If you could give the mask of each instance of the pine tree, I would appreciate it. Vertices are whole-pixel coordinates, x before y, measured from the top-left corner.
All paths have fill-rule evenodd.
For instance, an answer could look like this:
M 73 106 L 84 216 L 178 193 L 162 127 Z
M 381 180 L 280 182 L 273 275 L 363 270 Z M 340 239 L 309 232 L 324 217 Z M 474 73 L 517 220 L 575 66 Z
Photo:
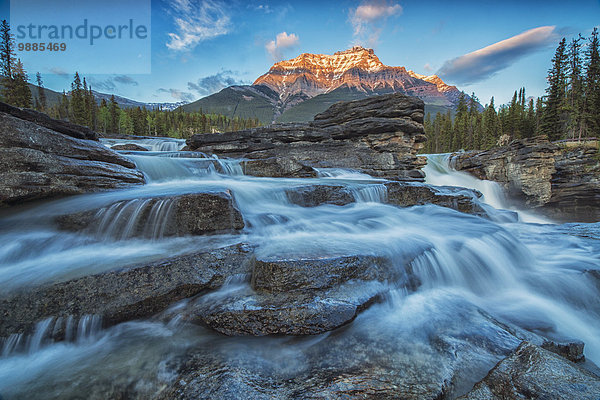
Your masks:
M 109 116 L 109 133 L 115 133 L 119 132 L 120 127 L 119 123 L 120 113 L 120 109 L 113 94 L 111 96 L 110 101 L 108 106 Z
M 583 110 L 584 104 L 583 81 L 583 75 L 580 52 L 581 44 L 580 45 L 581 36 L 576 39 L 573 39 L 568 49 L 568 81 L 566 97 L 566 109 L 569 115 L 568 122 L 568 134 L 573 140 L 577 137 L 581 140 L 583 125 Z
M 467 131 L 468 121 L 468 108 L 464 92 L 460 92 L 459 96 L 456 115 L 455 116 L 453 134 L 452 142 L 451 147 L 451 151 L 457 151 L 464 147 L 465 139 L 465 135 Z
M 64 90 L 61 97 L 61 101 L 59 106 L 59 110 L 58 114 L 60 119 L 69 119 L 70 102 L 69 101 L 68 97 L 65 92 Z
M 541 131 L 545 134 L 552 140 L 557 140 L 563 137 L 565 129 L 565 122 L 566 86 L 567 58 L 566 51 L 566 40 L 564 37 L 560 42 L 558 47 L 552 60 L 552 67 L 548 73 L 548 78 L 549 86 L 546 91 L 547 95 L 544 108 Z
M 13 73 L 10 103 L 18 107 L 28 108 L 32 108 L 32 96 L 28 84 L 28 77 L 20 59 L 18 59 L 13 69 Z
M 85 104 L 84 93 L 80 75 L 76 71 L 73 82 L 71 86 L 71 110 L 72 122 L 78 124 L 85 125 L 87 121 L 86 114 L 86 109 Z
M 1 90 L 0 94 L 3 100 L 9 103 L 14 104 L 15 99 L 13 76 L 13 71 L 15 63 L 15 51 L 14 38 L 10 31 L 10 24 L 5 20 L 3 20 L 0 25 L 0 80 Z
M 485 109 L 483 114 L 482 123 L 482 138 L 481 147 L 488 149 L 496 145 L 499 136 L 498 133 L 498 117 L 495 108 L 494 101 L 494 97 L 492 97 L 489 104 Z
M 38 95 L 37 106 L 36 108 L 41 111 L 46 111 L 47 107 L 47 101 L 41 74 L 37 71 L 36 76 L 37 89 Z
M 585 82 L 584 124 L 587 131 L 593 137 L 600 138 L 600 57 L 599 53 L 600 43 L 598 29 L 594 28 L 588 42 L 587 50 L 585 56 L 586 61 Z

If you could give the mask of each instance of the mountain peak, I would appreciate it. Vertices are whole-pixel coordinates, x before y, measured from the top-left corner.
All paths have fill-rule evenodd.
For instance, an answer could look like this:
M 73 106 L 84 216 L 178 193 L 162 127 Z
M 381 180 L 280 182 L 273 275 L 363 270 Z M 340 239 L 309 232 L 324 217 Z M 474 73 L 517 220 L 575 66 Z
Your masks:
M 320 54 L 304 53 L 291 59 L 275 63 L 268 72 L 257 79 L 253 84 L 265 86 L 277 94 L 278 98 L 276 107 L 282 112 L 310 98 L 331 92 L 338 88 L 345 87 L 352 91 L 367 95 L 398 92 L 419 97 L 424 100 L 440 106 L 453 107 L 460 92 L 453 86 L 446 85 L 437 75 L 425 76 L 403 68 L 384 65 L 375 54 L 374 49 L 355 46 L 349 49 L 329 54 Z
M 372 55 L 374 55 L 374 50 L 369 48 L 365 48 L 361 46 L 353 46 L 351 49 L 335 52 L 334 55 L 340 55 L 357 53 L 366 52 Z

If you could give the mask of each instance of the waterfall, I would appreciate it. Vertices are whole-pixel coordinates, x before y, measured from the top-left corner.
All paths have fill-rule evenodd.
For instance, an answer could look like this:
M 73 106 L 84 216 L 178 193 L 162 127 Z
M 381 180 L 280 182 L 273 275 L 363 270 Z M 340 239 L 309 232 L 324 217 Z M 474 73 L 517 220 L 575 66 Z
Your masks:
M 94 233 L 105 240 L 113 239 L 122 240 L 134 237 L 141 237 L 155 240 L 161 238 L 167 228 L 167 224 L 172 220 L 172 212 L 175 201 L 169 197 L 165 199 L 137 199 L 126 201 L 116 203 L 107 208 L 103 208 L 96 213 L 95 218 L 98 223 Z
M 527 210 L 516 208 L 507 198 L 501 185 L 496 182 L 485 180 L 481 180 L 465 172 L 457 171 L 451 168 L 449 161 L 451 154 L 435 154 L 431 155 L 427 155 L 427 165 L 423 168 L 426 175 L 425 182 L 432 185 L 441 186 L 451 186 L 475 189 L 483 194 L 481 201 L 495 209 L 502 210 L 511 210 L 517 213 L 521 221 L 535 223 L 552 223 L 552 221 Z
M 65 341 L 70 342 L 81 343 L 88 340 L 93 340 L 102 330 L 102 320 L 100 316 L 96 315 L 84 315 L 79 318 L 76 327 L 73 316 L 53 318 L 55 317 L 50 317 L 38 322 L 35 326 L 31 334 L 26 334 L 20 333 L 11 335 L 5 339 L 1 347 L 0 358 L 5 358 L 21 354 L 35 354 L 45 347 L 49 346 L 55 343 L 56 338 L 64 337 Z
M 109 148 L 116 145 L 133 144 L 144 147 L 150 151 L 165 152 L 180 151 L 186 144 L 184 139 L 180 139 L 160 137 L 161 138 L 123 139 L 119 139 L 101 138 L 100 142 Z

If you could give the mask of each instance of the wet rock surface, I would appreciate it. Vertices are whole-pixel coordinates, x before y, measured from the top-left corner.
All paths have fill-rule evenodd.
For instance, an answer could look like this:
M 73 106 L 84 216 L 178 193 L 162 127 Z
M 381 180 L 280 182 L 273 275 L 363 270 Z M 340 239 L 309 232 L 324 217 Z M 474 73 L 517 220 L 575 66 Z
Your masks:
M 0 337 L 6 337 L 15 333 L 29 333 L 36 322 L 51 317 L 79 317 L 92 314 L 101 317 L 105 325 L 111 325 L 125 321 L 152 316 L 177 301 L 197 294 L 208 289 L 215 289 L 221 286 L 229 276 L 249 273 L 251 268 L 252 248 L 247 245 L 241 244 L 201 253 L 180 256 L 149 264 L 126 267 L 119 270 L 84 277 L 68 281 L 31 288 L 0 298 Z
M 482 216 L 488 215 L 478 202 L 477 198 L 481 197 L 481 193 L 468 189 L 452 187 L 438 187 L 416 182 L 402 182 L 392 181 L 380 183 L 383 191 L 381 201 L 401 207 L 409 207 L 418 205 L 433 204 L 454 209 L 460 212 Z M 360 196 L 359 190 L 367 190 L 377 184 L 367 185 L 357 191 L 353 191 L 342 185 L 305 185 L 286 189 L 286 196 L 291 203 L 306 207 L 313 207 L 325 204 L 337 205 L 341 206 L 356 202 Z
M 244 228 L 245 224 L 233 197 L 229 191 L 198 193 L 167 197 L 141 198 L 128 201 L 121 201 L 102 208 L 57 217 L 56 221 L 59 227 L 64 230 L 77 231 L 83 230 L 107 236 L 116 235 L 120 237 L 140 237 L 153 238 L 173 236 L 198 235 L 236 231 Z
M 358 313 L 379 299 L 386 290 L 381 284 L 349 283 L 338 287 L 298 293 L 278 293 L 270 294 L 258 292 L 249 287 L 242 287 L 222 295 L 217 294 L 205 296 L 192 303 L 185 319 L 192 322 L 208 326 L 218 332 L 229 336 L 300 335 L 314 335 L 336 329 L 354 320 Z
M 551 352 L 524 341 L 514 353 L 496 365 L 483 380 L 476 385 L 471 392 L 459 399 L 466 400 L 485 400 L 508 399 L 506 400 L 529 398 L 568 400 L 575 399 L 588 400 L 597 400 L 600 393 L 600 378 L 584 369 Z
M 325 168 L 353 168 L 375 176 L 396 179 L 422 180 L 424 175 L 420 170 L 426 161 L 415 156 L 425 140 L 423 121 L 423 102 L 419 99 L 398 94 L 392 94 L 332 105 L 329 109 L 315 117 L 314 121 L 306 124 L 278 124 L 249 130 L 219 134 L 197 134 L 186 142 L 190 149 L 220 156 L 255 159 L 281 159 L 288 167 L 277 169 L 256 167 L 263 175 L 269 172 L 281 176 L 281 171 L 289 170 L 301 172 L 289 176 L 304 176 L 306 167 Z
M 111 147 L 112 150 L 117 150 L 140 151 L 148 151 L 148 149 L 142 146 L 131 143 L 126 143 L 128 144 L 124 144 L 116 145 Z
M 286 196 L 291 203 L 306 207 L 313 207 L 325 204 L 331 204 L 340 206 L 349 204 L 356 201 L 354 196 L 350 190 L 344 186 L 324 185 L 308 185 L 292 188 L 286 190 Z
M 0 207 L 39 199 L 77 194 L 101 190 L 122 188 L 144 183 L 144 177 L 128 159 L 94 141 L 75 138 L 23 119 L 18 118 L 0 111 Z
M 541 346 L 542 348 L 552 352 L 559 355 L 568 360 L 576 363 L 585 361 L 584 350 L 584 343 L 581 341 L 561 341 L 545 340 Z
M 396 269 L 389 260 L 382 257 L 366 256 L 350 256 L 316 259 L 305 259 L 287 260 L 283 259 L 255 260 L 253 265 L 250 285 L 246 284 L 221 293 L 215 293 L 196 300 L 190 304 L 186 319 L 205 325 L 221 333 L 232 336 L 246 335 L 259 336 L 274 334 L 297 335 L 314 335 L 335 329 L 352 321 L 359 313 L 381 297 L 389 288 L 381 282 L 404 279 L 407 285 L 416 285 L 405 271 Z
M 247 160 L 241 162 L 242 169 L 245 175 L 260 177 L 294 177 L 299 178 L 316 177 L 317 175 L 316 171 L 309 166 L 301 163 L 292 158 L 273 157 L 261 159 Z
M 400 310 L 380 313 L 388 304 L 376 304 L 360 315 L 355 322 L 328 335 L 306 338 L 270 338 L 268 344 L 261 338 L 238 339 L 236 346 L 217 342 L 208 346 L 192 349 L 187 355 L 173 360 L 166 367 L 176 375 L 157 398 L 162 399 L 188 399 L 217 397 L 224 399 L 336 399 L 359 398 L 396 399 L 434 399 L 453 398 L 469 390 L 494 364 L 518 347 L 521 340 L 475 310 L 465 311 L 459 319 L 449 317 L 431 321 L 427 328 L 416 330 L 407 329 L 412 314 L 408 310 L 416 304 L 411 302 Z
M 413 183 L 390 182 L 385 184 L 387 189 L 387 201 L 391 204 L 403 207 L 428 204 L 435 204 L 440 206 L 454 209 L 461 212 L 471 214 L 483 216 L 487 215 L 485 211 L 476 200 L 481 194 L 473 190 L 451 187 L 437 187 L 429 185 Z

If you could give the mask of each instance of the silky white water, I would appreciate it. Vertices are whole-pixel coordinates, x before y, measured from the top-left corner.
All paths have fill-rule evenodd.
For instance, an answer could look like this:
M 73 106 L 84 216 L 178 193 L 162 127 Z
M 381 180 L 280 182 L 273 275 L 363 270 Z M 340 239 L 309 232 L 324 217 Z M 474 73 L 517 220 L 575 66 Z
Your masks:
M 557 225 L 516 209 L 520 219 L 485 219 L 432 205 L 402 208 L 385 204 L 387 194 L 381 180 L 348 170 L 323 170 L 315 179 L 256 178 L 242 175 L 238 161 L 224 160 L 193 153 L 123 152 L 146 174 L 148 184 L 130 189 L 85 195 L 50 201 L 0 215 L 0 292 L 4 294 L 49 282 L 55 282 L 194 251 L 244 242 L 256 245 L 257 257 L 316 257 L 369 254 L 387 257 L 400 269 L 408 262 L 422 285 L 412 293 L 390 281 L 389 302 L 364 311 L 344 334 L 294 341 L 283 338 L 262 338 L 254 340 L 221 337 L 205 329 L 177 323 L 178 319 L 129 322 L 102 331 L 84 326 L 72 331 L 83 332 L 86 339 L 52 343 L 41 335 L 28 346 L 15 345 L 16 338 L 3 342 L 6 350 L 0 358 L 0 395 L 7 399 L 46 390 L 50 399 L 85 392 L 88 382 L 115 373 L 123 379 L 170 380 L 163 363 L 191 347 L 233 349 L 231 357 L 256 359 L 256 366 L 281 364 L 291 372 L 306 369 L 308 349 L 332 347 L 348 335 L 362 335 L 370 340 L 403 341 L 428 349 L 424 334 L 437 326 L 453 326 L 479 310 L 530 332 L 558 338 L 578 339 L 586 342 L 586 358 L 600 363 L 600 298 L 597 287 L 585 270 L 600 270 L 600 224 L 573 224 Z M 247 224 L 240 234 L 188 237 L 163 237 L 159 227 L 170 218 L 168 198 L 180 194 L 230 189 Z M 482 201 L 492 208 L 508 208 L 501 187 L 449 169 L 442 156 L 432 156 L 426 170 L 428 184 L 470 187 L 483 192 Z M 348 188 L 357 202 L 343 206 L 329 205 L 305 207 L 290 203 L 285 192 L 301 185 L 340 185 Z M 93 229 L 76 232 L 62 231 L 56 224 L 56 216 L 97 209 L 100 224 Z M 146 234 L 133 237 L 131 228 L 151 197 L 165 198 L 152 205 Z M 482 355 L 479 373 L 492 367 L 497 358 Z M 28 350 L 15 351 L 20 346 Z

